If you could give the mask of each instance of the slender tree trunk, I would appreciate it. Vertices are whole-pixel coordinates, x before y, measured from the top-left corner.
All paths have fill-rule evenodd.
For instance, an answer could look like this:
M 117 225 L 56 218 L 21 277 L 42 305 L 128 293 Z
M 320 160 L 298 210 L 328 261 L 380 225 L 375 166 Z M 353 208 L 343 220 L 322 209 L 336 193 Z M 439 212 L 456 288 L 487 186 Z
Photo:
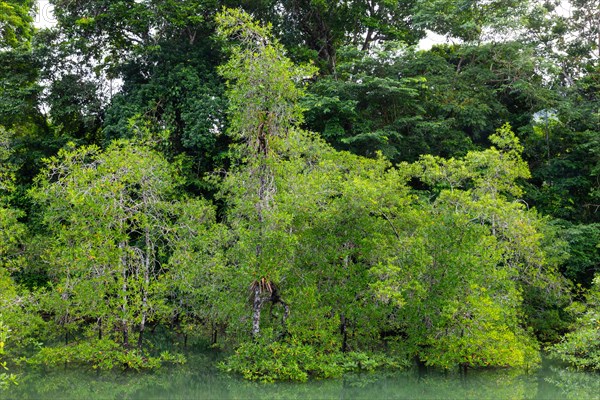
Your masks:
M 255 339 L 257 339 L 260 333 L 260 323 L 261 311 L 264 300 L 262 298 L 260 285 L 256 285 L 254 289 L 253 313 L 252 336 Z
M 142 290 L 143 294 L 142 303 L 142 312 L 141 319 L 139 327 L 138 348 L 142 349 L 143 337 L 147 315 L 148 292 L 149 286 L 149 282 L 151 263 L 151 259 L 153 259 L 153 250 L 152 242 L 150 238 L 150 233 L 147 227 L 145 231 L 146 247 L 146 255 L 144 261 L 144 272 L 143 270 L 144 278 L 144 286 Z
M 211 324 L 212 331 L 211 340 L 211 345 L 215 345 L 217 343 L 217 339 L 218 331 L 217 326 L 214 322 L 212 323 Z
M 546 113 L 545 120 L 545 135 L 547 150 L 547 154 L 548 162 L 550 162 L 551 157 L 550 146 L 549 127 L 549 117 Z
M 260 182 L 258 196 L 259 194 L 259 200 L 257 204 L 257 212 L 259 235 L 258 242 L 256 246 L 256 259 L 260 261 L 262 251 L 263 225 L 264 221 L 263 216 L 263 208 L 266 208 L 267 196 L 266 189 L 267 191 L 266 166 L 263 161 L 259 167 L 259 180 Z M 264 300 L 262 296 L 262 289 L 259 281 L 257 281 L 254 290 L 253 309 L 252 332 L 252 338 L 257 339 L 260 333 L 260 325 L 261 311 Z M 266 144 L 262 142 L 260 148 L 266 152 Z M 258 140 L 262 140 L 261 135 Z
M 129 340 L 128 323 L 126 315 L 127 311 L 126 300 L 127 302 L 127 286 L 126 281 L 124 281 L 122 289 L 123 293 L 122 316 L 122 324 L 123 342 L 123 346 L 126 348 L 130 347 L 129 346 Z
M 123 345 L 125 348 L 129 347 L 129 330 L 127 316 L 127 262 L 125 254 L 121 254 L 121 261 L 122 269 L 121 273 L 123 282 L 122 281 L 121 294 L 121 302 L 122 319 L 121 321 L 122 325 Z M 119 247 L 123 253 L 126 246 L 124 242 L 120 242 Z
M 140 324 L 140 330 L 138 335 L 137 348 L 141 350 L 142 349 L 143 339 L 143 335 L 144 331 L 141 327 L 142 325 L 143 327 L 143 322 Z
M 348 351 L 347 338 L 348 337 L 347 330 L 347 321 L 345 316 L 342 312 L 342 314 L 340 314 L 340 332 L 342 335 L 342 347 L 341 349 L 344 353 Z
M 282 326 L 282 331 L 280 335 L 279 334 L 279 339 L 280 339 L 284 338 L 287 334 L 287 328 L 286 323 L 290 313 L 290 309 L 288 304 L 284 301 L 277 295 L 278 296 L 274 299 L 273 295 L 271 298 L 272 305 L 279 303 L 283 306 L 284 310 L 284 311 L 281 322 Z

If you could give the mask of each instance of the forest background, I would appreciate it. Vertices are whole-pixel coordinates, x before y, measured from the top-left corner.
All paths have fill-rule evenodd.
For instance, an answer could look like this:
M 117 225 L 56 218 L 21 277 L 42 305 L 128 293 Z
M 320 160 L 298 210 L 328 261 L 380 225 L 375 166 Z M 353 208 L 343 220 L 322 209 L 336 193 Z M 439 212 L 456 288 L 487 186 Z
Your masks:
M 162 1 L 146 0 L 53 0 L 55 24 L 42 30 L 34 27 L 36 4 L 30 0 L 0 0 L 0 362 L 10 370 L 24 364 L 50 367 L 70 363 L 99 368 L 156 369 L 162 362 L 183 362 L 187 347 L 213 346 L 230 355 L 220 367 L 254 380 L 294 380 L 338 376 L 349 370 L 406 367 L 414 361 L 442 368 L 535 367 L 542 348 L 582 369 L 600 370 L 600 228 L 600 2 L 573 0 L 568 5 L 550 1 L 478 0 L 360 0 Z M 417 45 L 429 34 L 445 36 L 447 41 L 424 50 Z M 3 388 L 17 379 L 6 372 L 0 378 Z

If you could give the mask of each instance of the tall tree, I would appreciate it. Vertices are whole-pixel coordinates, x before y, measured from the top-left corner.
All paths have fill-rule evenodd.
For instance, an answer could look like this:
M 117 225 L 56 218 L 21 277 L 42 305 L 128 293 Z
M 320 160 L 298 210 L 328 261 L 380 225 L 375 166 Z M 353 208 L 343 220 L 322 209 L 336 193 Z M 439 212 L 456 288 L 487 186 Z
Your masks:
M 419 51 L 398 43 L 388 43 L 366 54 L 349 47 L 339 52 L 338 77 L 322 77 L 309 87 L 309 95 L 304 103 L 307 107 L 307 127 L 320 133 L 330 143 L 337 148 L 372 157 L 379 151 L 394 162 L 403 161 L 416 161 L 421 154 L 431 154 L 449 157 L 465 154 L 467 150 L 488 146 L 488 136 L 494 133 L 495 128 L 508 120 L 518 128 L 529 125 L 533 114 L 555 96 L 542 84 L 544 79 L 537 69 L 534 48 L 512 41 L 501 43 L 491 43 L 479 45 L 438 45 L 428 51 Z
M 383 298 L 401 304 L 396 323 L 408 335 L 408 343 L 425 363 L 449 368 L 455 365 L 472 366 L 499 365 L 526 365 L 535 359 L 537 343 L 526 331 L 521 316 L 528 303 L 522 303 L 521 294 L 541 286 L 548 292 L 564 293 L 565 287 L 555 272 L 556 262 L 543 239 L 543 222 L 533 213 L 526 210 L 517 198 L 523 193 L 516 180 L 528 176 L 529 172 L 521 157 L 522 148 L 507 125 L 490 138 L 495 146 L 482 152 L 470 151 L 464 158 L 447 160 L 427 155 L 414 165 L 416 176 L 432 188 L 435 196 L 423 198 L 415 211 L 422 213 L 413 228 L 401 234 L 397 257 L 381 254 L 389 259 L 372 270 L 383 279 L 375 286 Z M 403 216 L 398 216 L 396 224 L 401 225 Z
M 155 146 L 171 160 L 177 157 L 186 159 L 190 190 L 196 191 L 205 189 L 206 182 L 200 179 L 201 175 L 220 163 L 228 141 L 222 133 L 225 129 L 223 83 L 215 70 L 221 59 L 219 49 L 210 37 L 214 32 L 214 14 L 218 11 L 220 2 L 211 0 L 164 1 L 89 1 L 53 1 L 58 22 L 57 27 L 40 37 L 40 50 L 44 58 L 43 78 L 49 82 L 46 99 L 54 122 L 60 134 L 85 143 L 103 144 L 117 138 L 149 137 L 155 142 Z
M 489 36 L 493 37 L 499 33 L 504 34 L 509 33 L 511 29 L 520 27 L 520 19 L 527 10 L 529 2 L 512 0 L 462 0 L 458 1 L 446 0 L 418 0 L 414 8 L 413 23 L 418 27 L 467 42 L 475 42 L 485 39 Z
M 274 165 L 302 120 L 302 112 L 297 102 L 302 93 L 296 83 L 313 75 L 314 69 L 297 67 L 285 56 L 283 47 L 272 35 L 269 29 L 259 25 L 247 14 L 239 10 L 227 10 L 217 16 L 218 32 L 221 36 L 235 39 L 237 44 L 233 47 L 231 59 L 219 70 L 228 81 L 230 108 L 229 134 L 239 143 L 233 149 L 238 167 L 230 173 L 225 182 L 225 193 L 230 193 L 230 204 L 227 219 L 236 232 L 240 254 L 232 262 L 240 267 L 251 280 L 249 284 L 253 300 L 252 335 L 256 338 L 260 332 L 261 308 L 266 301 L 279 302 L 287 309 L 287 305 L 277 296 L 279 283 L 289 263 L 292 250 L 285 246 L 294 240 L 285 233 L 286 217 L 277 213 L 277 206 L 273 200 L 276 189 Z
M 2 83 L 0 90 L 0 124 L 7 128 L 12 128 L 20 131 L 31 125 L 40 124 L 40 113 L 38 109 L 38 102 L 39 88 L 37 84 L 38 74 L 38 66 L 33 57 L 31 50 L 31 42 L 34 32 L 33 19 L 35 2 L 28 0 L 11 1 L 0 1 L 0 79 Z
M 375 43 L 385 40 L 401 40 L 413 45 L 424 35 L 424 31 L 412 26 L 412 9 L 418 1 L 391 1 L 363 0 L 344 2 L 335 2 L 308 0 L 277 0 L 260 2 L 242 2 L 243 6 L 274 26 L 274 30 L 295 57 L 300 60 L 313 59 L 325 74 L 335 74 L 337 69 L 337 51 L 344 45 L 351 45 L 366 52 Z
M 160 278 L 164 278 L 166 271 L 163 267 L 169 244 L 167 232 L 174 227 L 176 217 L 172 214 L 174 205 L 170 200 L 176 184 L 172 167 L 159 155 L 143 146 L 121 141 L 113 144 L 103 154 L 96 146 L 61 150 L 57 156 L 50 159 L 46 168 L 37 180 L 37 185 L 30 193 L 42 210 L 43 221 L 49 232 L 47 252 L 44 257 L 48 264 L 52 290 L 47 294 L 48 308 L 67 334 L 84 331 L 89 339 L 95 335 L 100 339 L 107 338 L 121 344 L 126 349 L 132 346 L 132 335 L 137 332 L 137 347 L 141 349 L 147 325 L 158 323 L 167 311 L 166 296 Z

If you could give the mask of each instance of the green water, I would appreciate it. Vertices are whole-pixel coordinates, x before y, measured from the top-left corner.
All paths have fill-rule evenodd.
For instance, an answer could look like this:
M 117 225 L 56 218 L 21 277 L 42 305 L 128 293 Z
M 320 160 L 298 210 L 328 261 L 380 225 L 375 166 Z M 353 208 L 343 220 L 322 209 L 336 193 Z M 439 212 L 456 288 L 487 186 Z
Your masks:
M 262 384 L 243 381 L 239 378 L 218 372 L 211 366 L 215 364 L 207 357 L 199 357 L 182 367 L 166 368 L 156 373 L 144 374 L 125 372 L 109 373 L 86 372 L 73 369 L 60 369 L 51 371 L 23 372 L 19 375 L 20 385 L 0 393 L 0 398 L 15 399 L 236 399 L 471 399 L 600 399 L 600 375 L 569 371 L 564 368 L 545 361 L 543 368 L 532 374 L 522 374 L 509 370 L 481 371 L 469 371 L 465 374 L 434 371 L 381 372 L 346 376 L 342 379 L 299 383 Z

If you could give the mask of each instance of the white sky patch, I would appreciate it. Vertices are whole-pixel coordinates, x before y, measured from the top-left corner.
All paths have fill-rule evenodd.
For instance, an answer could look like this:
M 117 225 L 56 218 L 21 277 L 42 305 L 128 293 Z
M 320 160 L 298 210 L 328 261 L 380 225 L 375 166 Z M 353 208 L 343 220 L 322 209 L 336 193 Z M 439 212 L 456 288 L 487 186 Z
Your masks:
M 445 43 L 449 43 L 453 41 L 445 35 L 441 35 L 431 31 L 427 30 L 426 33 L 427 33 L 425 38 L 421 39 L 417 45 L 417 49 L 426 51 L 431 49 L 435 45 Z
M 48 28 L 52 27 L 56 25 L 57 21 L 53 14 L 54 9 L 53 5 L 50 4 L 48 0 L 38 0 L 36 14 L 34 20 L 34 26 L 39 29 Z
M 572 13 L 571 3 L 567 0 L 562 0 L 559 6 L 557 7 L 556 12 L 559 15 L 567 17 L 570 17 Z

